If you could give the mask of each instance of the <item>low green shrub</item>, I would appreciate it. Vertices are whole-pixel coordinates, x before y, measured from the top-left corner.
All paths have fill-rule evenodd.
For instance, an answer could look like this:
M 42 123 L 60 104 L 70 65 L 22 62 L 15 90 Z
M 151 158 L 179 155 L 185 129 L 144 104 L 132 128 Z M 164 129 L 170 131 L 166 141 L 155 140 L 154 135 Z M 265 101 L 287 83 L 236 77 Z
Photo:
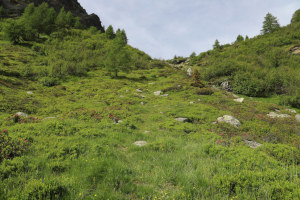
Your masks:
M 211 95 L 215 92 L 210 88 L 200 88 L 196 90 L 196 94 L 201 95 Z

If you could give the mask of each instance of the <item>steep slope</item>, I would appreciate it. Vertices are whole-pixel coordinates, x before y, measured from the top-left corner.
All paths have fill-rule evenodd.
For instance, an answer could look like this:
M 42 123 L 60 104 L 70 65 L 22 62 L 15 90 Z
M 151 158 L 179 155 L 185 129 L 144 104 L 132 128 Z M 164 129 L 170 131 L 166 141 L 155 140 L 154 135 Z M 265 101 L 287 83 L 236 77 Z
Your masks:
M 62 0 L 58 1 L 54 0 L 35 0 L 31 1 L 25 0 L 18 1 L 6 0 L 0 0 L 0 6 L 3 6 L 6 18 L 7 17 L 13 17 L 20 16 L 28 4 L 33 2 L 36 6 L 40 5 L 44 2 L 48 3 L 49 6 L 54 8 L 57 12 L 63 7 L 64 7 L 66 11 L 71 11 L 73 15 L 77 16 L 81 18 L 81 23 L 86 26 L 88 27 L 92 26 L 96 27 L 103 32 L 104 32 L 104 30 L 100 20 L 98 16 L 95 14 L 88 15 L 85 9 L 79 4 L 77 0 Z

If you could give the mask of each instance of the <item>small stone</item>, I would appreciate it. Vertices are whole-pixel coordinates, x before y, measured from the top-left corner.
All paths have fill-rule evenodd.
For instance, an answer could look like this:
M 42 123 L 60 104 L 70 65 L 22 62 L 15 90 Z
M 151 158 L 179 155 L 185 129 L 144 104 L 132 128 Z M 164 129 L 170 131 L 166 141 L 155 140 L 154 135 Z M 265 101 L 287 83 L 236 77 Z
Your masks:
M 157 91 L 153 93 L 155 94 L 153 95 L 157 96 L 161 95 L 162 91 Z
M 241 124 L 239 121 L 240 120 L 238 120 L 232 116 L 228 115 L 224 115 L 223 117 L 219 117 L 217 120 L 218 123 L 224 123 L 222 122 L 230 124 L 238 128 Z
M 269 112 L 271 113 L 267 114 L 268 117 L 273 118 L 287 118 L 291 116 L 287 114 L 278 114 L 274 112 Z
M 56 117 L 47 117 L 42 120 L 55 119 L 56 119 Z
M 189 119 L 187 118 L 175 118 L 176 121 L 181 122 L 189 122 Z
M 118 123 L 123 123 L 123 120 L 119 120 Z
M 142 98 L 146 98 L 147 97 L 143 95 L 139 96 Z
M 144 92 L 140 89 L 136 89 L 137 92 L 141 93 Z
M 170 95 L 167 94 L 163 94 L 165 95 L 161 95 L 161 97 L 168 97 Z
M 286 111 L 289 111 L 291 113 L 297 114 L 296 110 L 290 109 L 286 109 Z
M 238 98 L 240 97 L 236 95 L 237 94 L 232 93 L 232 96 L 237 99 Z
M 244 140 L 245 143 L 248 144 L 249 147 L 252 148 L 257 148 L 263 144 L 258 143 L 254 141 Z
M 191 101 L 190 104 L 194 104 L 196 102 Z
M 147 130 L 143 132 L 145 133 L 146 134 L 150 133 L 151 132 Z
M 300 123 L 300 115 L 299 114 L 295 116 L 296 120 L 296 121 Z
M 124 96 L 122 95 L 120 95 L 120 98 L 124 98 Z
M 35 94 L 31 91 L 27 91 L 27 94 L 31 95 Z
M 142 105 L 145 105 L 145 103 L 143 102 L 139 103 Z
M 147 145 L 147 142 L 145 141 L 137 141 L 133 143 L 135 145 L 141 147 Z
M 275 109 L 275 112 L 280 112 L 280 110 L 279 109 Z
M 198 99 L 199 103 L 201 100 L 202 99 Z
M 152 85 L 155 83 L 153 82 L 147 84 Z
M 29 116 L 25 113 L 21 112 L 17 112 L 16 115 L 18 115 L 18 116 L 27 118 Z
M 226 82 L 222 82 L 221 85 L 222 89 L 226 91 L 231 92 L 232 90 L 228 81 L 224 81 Z
M 245 98 L 237 98 L 239 99 L 234 99 L 234 101 L 239 103 L 243 103 L 244 99 Z

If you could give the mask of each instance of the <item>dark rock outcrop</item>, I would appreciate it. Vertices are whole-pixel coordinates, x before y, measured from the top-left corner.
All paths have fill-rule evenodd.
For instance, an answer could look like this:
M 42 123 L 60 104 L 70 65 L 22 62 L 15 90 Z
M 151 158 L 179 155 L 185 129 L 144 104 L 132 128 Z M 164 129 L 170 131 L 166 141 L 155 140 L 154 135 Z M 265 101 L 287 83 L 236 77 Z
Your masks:
M 16 17 L 21 16 L 24 10 L 28 4 L 32 2 L 37 6 L 43 3 L 44 2 L 48 3 L 49 6 L 54 8 L 58 13 L 62 7 L 64 7 L 66 11 L 71 11 L 72 14 L 81 18 L 81 23 L 87 27 L 94 26 L 96 27 L 103 32 L 104 32 L 104 30 L 100 20 L 98 16 L 95 14 L 88 15 L 86 11 L 80 4 L 77 0 L 32 0 L 34 1 L 26 0 L 0 0 L 0 5 L 4 8 L 6 15 L 4 16 L 9 17 Z

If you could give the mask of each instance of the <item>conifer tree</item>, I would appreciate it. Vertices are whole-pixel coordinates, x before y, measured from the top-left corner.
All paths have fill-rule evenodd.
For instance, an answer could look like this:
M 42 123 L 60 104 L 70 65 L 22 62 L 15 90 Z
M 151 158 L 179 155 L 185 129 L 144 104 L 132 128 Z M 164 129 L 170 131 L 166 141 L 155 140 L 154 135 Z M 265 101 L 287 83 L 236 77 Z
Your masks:
M 65 11 L 64 7 L 62 7 L 58 15 L 57 16 L 55 23 L 55 24 L 57 27 L 58 28 L 65 28 L 67 26 L 67 22 L 66 17 L 67 19 L 67 13 Z
M 220 44 L 218 40 L 216 40 L 213 46 L 213 49 L 220 49 Z
M 131 70 L 130 65 L 131 58 L 125 43 L 122 37 L 118 36 L 116 38 L 112 40 L 106 57 L 105 64 L 106 69 L 111 73 L 111 76 L 117 78 L 118 76 L 118 72 L 121 71 L 129 71 Z
M 242 35 L 238 35 L 236 41 L 236 43 L 240 43 L 240 42 L 244 41 L 244 37 Z
M 291 22 L 291 23 L 295 23 L 300 22 L 300 9 L 298 9 L 293 15 Z
M 277 18 L 270 13 L 267 13 L 266 17 L 265 15 L 265 21 L 263 23 L 263 29 L 261 31 L 262 34 L 271 33 L 279 29 L 280 27 L 280 26 L 278 22 Z
M 105 34 L 108 39 L 114 39 L 116 35 L 115 35 L 113 27 L 111 25 L 106 29 Z
M 128 43 L 128 39 L 125 31 L 123 28 L 122 30 L 118 29 L 116 33 L 116 37 L 120 37 L 124 42 L 126 45 Z

